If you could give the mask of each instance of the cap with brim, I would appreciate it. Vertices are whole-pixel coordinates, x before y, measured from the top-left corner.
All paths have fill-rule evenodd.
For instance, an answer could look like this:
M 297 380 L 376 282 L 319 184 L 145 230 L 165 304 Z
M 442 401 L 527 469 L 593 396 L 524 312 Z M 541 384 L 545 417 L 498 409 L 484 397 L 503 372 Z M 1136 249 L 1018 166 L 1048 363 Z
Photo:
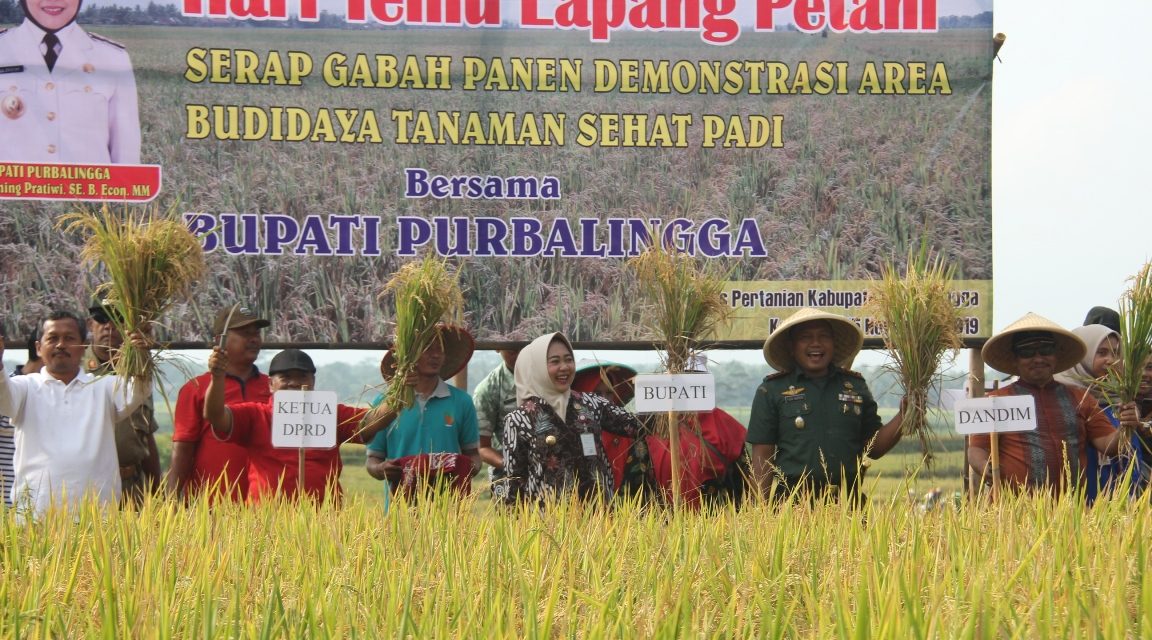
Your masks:
M 635 377 L 638 372 L 630 366 L 616 362 L 587 360 L 578 362 L 571 388 L 583 392 L 594 392 L 603 376 L 607 376 L 612 383 L 616 384 Z M 622 401 L 626 403 L 631 400 L 631 395 L 627 397 L 620 397 Z M 624 375 L 618 379 L 615 379 L 622 374 Z
M 440 370 L 441 379 L 450 379 L 465 368 L 473 355 L 475 344 L 472 335 L 465 329 L 456 325 L 438 324 L 436 327 L 439 338 L 443 343 L 444 361 Z M 381 362 L 381 373 L 386 382 L 394 377 L 396 368 L 395 357 L 391 348 L 384 356 Z
M 118 319 L 120 317 L 116 309 L 109 305 L 107 300 L 94 300 L 92 306 L 88 307 L 89 316 L 94 320 L 102 324 L 114 319 Z
M 290 348 L 282 351 L 272 358 L 268 370 L 268 375 L 273 375 L 289 371 L 297 370 L 314 374 L 317 370 L 311 358 L 303 351 L 298 349 Z
M 842 316 L 812 308 L 802 308 L 778 325 L 766 341 L 763 350 L 766 361 L 777 371 L 790 371 L 797 368 L 789 333 L 791 329 L 805 323 L 815 321 L 828 321 L 833 334 L 833 362 L 838 366 L 845 369 L 850 368 L 863 345 L 863 333 L 856 324 Z
M 985 362 L 994 369 L 1010 375 L 1019 375 L 1016 358 L 1012 348 L 1020 334 L 1043 332 L 1049 333 L 1056 346 L 1056 361 L 1054 369 L 1058 371 L 1064 371 L 1074 366 L 1083 359 L 1087 351 L 1087 347 L 1081 338 L 1053 322 L 1034 313 L 1028 313 L 988 340 L 982 350 L 982 356 Z
M 259 328 L 265 328 L 270 326 L 270 321 L 260 317 L 248 307 L 239 305 L 222 308 L 217 314 L 213 326 L 213 334 L 218 335 L 228 330 L 254 325 Z

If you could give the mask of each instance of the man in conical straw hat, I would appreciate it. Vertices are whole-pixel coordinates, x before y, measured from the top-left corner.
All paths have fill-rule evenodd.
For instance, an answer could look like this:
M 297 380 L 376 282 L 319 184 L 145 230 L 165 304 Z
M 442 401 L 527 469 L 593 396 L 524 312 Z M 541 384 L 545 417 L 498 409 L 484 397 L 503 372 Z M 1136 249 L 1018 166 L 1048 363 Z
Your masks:
M 466 367 L 474 352 L 474 338 L 465 328 L 447 324 L 438 324 L 437 336 L 417 361 L 413 380 L 392 381 L 396 364 L 392 350 L 385 354 L 381 364 L 382 376 L 391 383 L 413 384 L 417 402 L 401 413 L 367 445 L 367 470 L 374 478 L 386 481 L 387 495 L 398 486 L 405 472 L 403 460 L 417 462 L 417 457 L 432 454 L 457 454 L 469 458 L 472 474 L 480 469 L 479 442 L 477 415 L 472 398 L 467 392 L 448 385 L 445 380 L 454 376 Z
M 1019 488 L 1047 489 L 1059 492 L 1067 488 L 1066 478 L 1071 477 L 1078 483 L 1084 479 L 1088 443 L 1107 455 L 1115 455 L 1120 442 L 1119 431 L 1114 429 L 1106 415 L 1086 390 L 1058 382 L 1054 375 L 1073 366 L 1084 357 L 1087 347 L 1077 335 L 1034 313 L 1028 313 L 991 338 L 984 346 L 982 352 L 984 361 L 994 369 L 1018 377 L 1017 381 L 988 394 L 993 396 L 1032 395 L 1036 404 L 1037 430 L 999 434 L 1000 475 L 1009 485 Z M 967 454 L 968 462 L 985 481 L 990 481 L 989 470 L 990 435 L 982 434 L 971 436 Z M 1120 416 L 1121 426 L 1139 427 L 1134 403 L 1121 408 Z
M 887 453 L 901 438 L 902 412 L 885 425 L 880 421 L 877 405 L 862 375 L 848 369 L 864 343 L 861 330 L 844 316 L 804 307 L 780 324 L 763 345 L 765 360 L 779 372 L 766 377 L 755 393 L 746 441 L 751 445 L 753 474 L 766 496 L 786 496 L 795 491 L 819 494 L 842 487 L 854 500 L 858 494 L 861 463 L 865 455 L 875 459 Z

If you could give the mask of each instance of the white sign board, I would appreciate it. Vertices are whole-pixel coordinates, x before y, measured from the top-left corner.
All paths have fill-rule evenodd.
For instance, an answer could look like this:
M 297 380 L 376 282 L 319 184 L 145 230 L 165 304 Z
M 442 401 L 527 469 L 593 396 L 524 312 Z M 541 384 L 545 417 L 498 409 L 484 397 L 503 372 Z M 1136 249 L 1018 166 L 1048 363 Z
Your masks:
M 331 449 L 337 445 L 337 394 L 333 391 L 307 391 L 285 390 L 276 392 L 273 399 L 272 438 L 273 446 L 279 448 L 310 448 Z
M 715 383 L 714 376 L 710 373 L 686 373 L 682 374 L 640 374 L 635 377 L 635 404 L 637 413 L 656 413 L 672 411 L 689 412 L 709 412 L 716 407 Z
M 993 433 L 1029 431 L 1037 429 L 1035 402 L 1031 395 L 1012 395 L 1014 396 L 990 397 L 960 400 L 955 403 L 954 412 L 956 431 L 963 434 Z

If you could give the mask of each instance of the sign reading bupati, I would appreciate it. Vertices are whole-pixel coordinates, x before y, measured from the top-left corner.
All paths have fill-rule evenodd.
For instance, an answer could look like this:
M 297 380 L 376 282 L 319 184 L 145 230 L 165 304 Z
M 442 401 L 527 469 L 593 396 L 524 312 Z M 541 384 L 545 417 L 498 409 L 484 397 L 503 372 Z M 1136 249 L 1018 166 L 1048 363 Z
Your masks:
M 716 404 L 715 379 L 711 373 L 685 373 L 681 374 L 639 374 L 634 378 L 635 390 L 634 400 L 637 413 L 657 413 L 673 411 L 684 412 L 704 412 L 713 410 Z
M 272 321 L 269 340 L 370 343 L 389 337 L 393 308 L 378 295 L 399 265 L 431 252 L 458 267 L 472 329 L 479 340 L 519 340 L 557 329 L 578 341 L 641 341 L 643 307 L 626 262 L 651 246 L 684 252 L 732 273 L 727 298 L 735 317 L 719 340 L 757 340 L 799 306 L 815 306 L 851 315 L 866 329 L 872 321 L 859 312 L 860 293 L 885 262 L 926 241 L 957 268 L 956 303 L 966 307 L 964 335 L 988 337 L 991 312 L 990 124 L 992 45 L 990 0 L 868 0 L 864 2 L 600 0 L 182 0 L 126 11 L 107 0 L 92 0 L 59 34 L 62 51 L 50 66 L 34 22 L 17 19 L 0 38 L 0 197 L 19 200 L 3 207 L 0 243 L 49 258 L 51 273 L 11 262 L 0 290 L 13 310 L 4 329 L 17 332 L 34 322 L 46 290 L 82 306 L 101 277 L 78 265 L 78 239 L 39 231 L 74 206 L 59 199 L 114 202 L 151 200 L 176 211 L 201 241 L 215 286 L 165 320 L 166 339 L 201 340 L 216 309 L 241 300 Z M 29 178 L 46 167 L 55 173 L 47 183 Z
M 274 448 L 312 448 L 331 449 L 337 446 L 337 394 L 332 391 L 309 391 L 284 390 L 275 392 L 273 401 L 272 440 Z
M 954 404 L 954 418 L 957 432 L 963 434 L 992 433 L 1028 431 L 1037 429 L 1035 401 L 1031 395 L 1015 395 L 959 400 Z

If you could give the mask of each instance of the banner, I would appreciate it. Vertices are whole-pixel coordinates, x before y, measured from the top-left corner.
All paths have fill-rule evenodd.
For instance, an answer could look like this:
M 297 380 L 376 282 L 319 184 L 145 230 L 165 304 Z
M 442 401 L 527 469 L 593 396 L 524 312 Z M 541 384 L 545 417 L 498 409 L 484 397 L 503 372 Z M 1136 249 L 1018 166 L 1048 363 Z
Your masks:
M 212 274 L 191 302 L 172 311 L 161 332 L 169 340 L 206 340 L 215 310 L 240 300 L 273 322 L 265 338 L 285 342 L 377 343 L 391 336 L 392 304 L 380 294 L 398 266 L 432 251 L 457 266 L 465 292 L 467 323 L 481 341 L 521 340 L 559 329 L 575 341 L 646 340 L 644 299 L 626 262 L 653 244 L 690 254 L 731 274 L 729 300 L 738 315 L 720 340 L 764 339 L 772 324 L 799 305 L 827 308 L 858 317 L 859 294 L 884 265 L 925 241 L 957 267 L 957 303 L 971 305 L 969 337 L 990 336 L 992 264 L 990 162 L 992 44 L 990 0 L 747 0 L 184 0 L 171 4 L 89 0 L 71 23 L 78 0 L 47 13 L 32 2 L 28 21 L 11 0 L 0 4 L 0 116 L 0 247 L 8 336 L 27 330 L 51 307 L 84 308 L 101 275 L 79 264 L 79 240 L 53 228 L 56 217 L 79 206 L 151 206 L 176 212 L 201 239 Z

